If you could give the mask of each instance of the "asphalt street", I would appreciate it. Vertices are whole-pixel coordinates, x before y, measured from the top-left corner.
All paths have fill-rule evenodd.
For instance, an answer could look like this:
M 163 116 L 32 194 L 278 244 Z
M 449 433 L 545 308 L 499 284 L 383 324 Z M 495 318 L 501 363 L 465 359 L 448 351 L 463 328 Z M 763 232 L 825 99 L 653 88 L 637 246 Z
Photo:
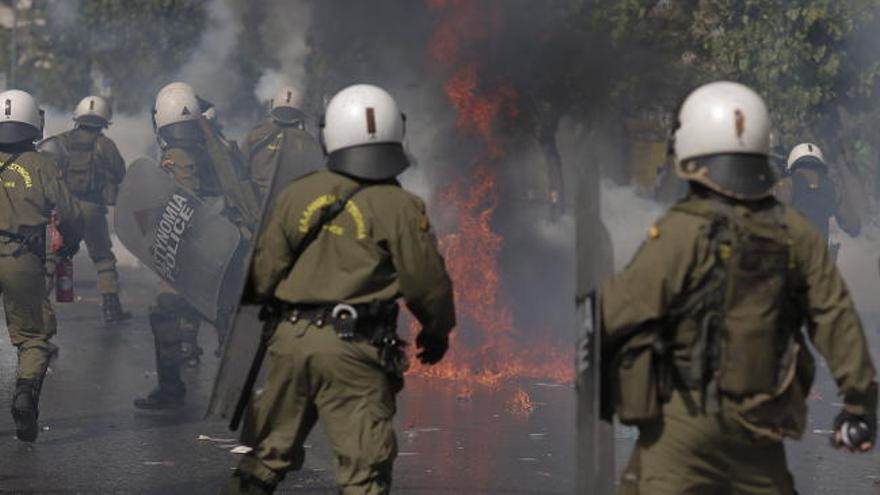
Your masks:
M 154 387 L 153 345 L 146 316 L 155 291 L 155 278 L 141 269 L 123 267 L 124 305 L 135 314 L 131 323 L 108 327 L 101 322 L 98 295 L 95 291 L 93 270 L 82 255 L 76 261 L 78 303 L 58 305 L 60 329 L 56 342 L 62 351 L 45 383 L 41 411 L 42 434 L 35 444 L 24 444 L 14 439 L 14 425 L 8 413 L 16 354 L 5 338 L 0 345 L 0 493 L 132 493 L 183 494 L 216 493 L 233 470 L 239 456 L 232 452 L 239 444 L 222 422 L 202 420 L 216 364 L 213 352 L 217 343 L 212 329 L 204 328 L 199 339 L 207 354 L 200 368 L 187 372 L 188 406 L 172 413 L 145 413 L 134 410 L 130 401 Z M 574 489 L 573 387 L 535 382 L 511 383 L 495 389 L 475 387 L 464 393 L 461 384 L 430 381 L 411 377 L 399 400 L 398 429 L 400 455 L 395 468 L 395 493 L 514 494 L 572 493 Z M 811 424 L 802 442 L 789 442 L 789 456 L 800 494 L 880 494 L 880 454 L 846 455 L 829 449 L 826 432 L 838 406 L 833 385 L 825 371 L 819 378 L 811 405 Z M 289 475 L 279 492 L 332 493 L 333 460 L 329 449 L 318 428 L 309 440 L 305 470 Z M 618 429 L 616 458 L 623 465 L 634 437 L 632 429 Z M 876 318 L 871 318 L 869 328 L 875 357 L 879 348 Z

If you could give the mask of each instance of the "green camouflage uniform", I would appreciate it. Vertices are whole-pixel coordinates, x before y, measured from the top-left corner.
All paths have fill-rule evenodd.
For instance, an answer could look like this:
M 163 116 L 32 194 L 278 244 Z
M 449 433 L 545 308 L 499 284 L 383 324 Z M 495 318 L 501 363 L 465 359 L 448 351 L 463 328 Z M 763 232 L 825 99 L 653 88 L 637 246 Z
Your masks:
M 252 285 L 258 298 L 274 297 L 292 305 L 362 304 L 402 298 L 428 334 L 445 337 L 455 324 L 452 288 L 421 200 L 393 183 L 374 184 L 362 190 L 348 202 L 345 209 L 318 237 L 291 271 L 291 249 L 317 219 L 320 208 L 347 194 L 357 186 L 356 180 L 323 170 L 298 179 L 282 192 L 263 232 L 258 240 L 252 269 Z M 262 392 L 255 397 L 245 419 L 242 441 L 255 449 L 240 462 L 241 479 L 255 479 L 261 490 L 270 492 L 289 470 L 301 469 L 304 459 L 303 443 L 319 418 L 336 454 L 336 479 L 341 494 L 378 494 L 390 491 L 392 464 L 398 451 L 392 421 L 395 411 L 395 396 L 403 376 L 388 376 L 376 348 L 363 338 L 342 341 L 332 324 L 293 318 L 280 324 L 269 343 L 267 380 Z M 243 488 L 233 480 L 225 493 L 239 493 Z

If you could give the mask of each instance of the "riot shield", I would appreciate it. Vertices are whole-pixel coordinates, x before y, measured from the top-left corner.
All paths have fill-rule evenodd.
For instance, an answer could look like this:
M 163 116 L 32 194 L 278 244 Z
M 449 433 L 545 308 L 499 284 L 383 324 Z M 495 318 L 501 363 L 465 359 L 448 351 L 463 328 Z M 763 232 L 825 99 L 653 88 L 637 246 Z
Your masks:
M 614 435 L 612 418 L 605 416 L 602 388 L 602 357 L 601 353 L 602 337 L 597 299 L 595 295 L 591 295 L 578 303 L 579 323 L 579 334 L 577 340 L 577 365 L 576 388 L 578 397 L 577 406 L 577 415 L 578 443 L 577 448 L 578 476 L 577 485 L 579 494 L 610 495 L 614 493 Z
M 153 161 L 147 158 L 140 158 L 131 164 L 121 185 L 115 211 L 115 230 L 122 244 L 137 258 L 181 294 L 204 318 L 215 323 L 222 322 L 231 310 L 227 301 L 238 301 L 239 294 L 232 295 L 228 293 L 237 283 L 230 278 L 242 278 L 237 265 L 241 263 L 242 238 L 239 229 L 220 214 L 220 207 L 204 201 L 179 184 Z
M 269 194 L 270 199 L 274 197 L 294 179 L 320 168 L 323 164 L 323 152 L 314 137 L 304 131 L 300 132 L 284 132 L 283 143 L 279 147 L 282 152 L 276 153 L 275 180 Z
M 614 491 L 615 482 L 614 453 L 614 429 L 612 420 L 603 418 L 602 398 L 601 321 L 598 302 L 595 293 L 602 279 L 608 275 L 613 264 L 610 236 L 600 218 L 598 167 L 580 166 L 578 170 L 576 186 L 576 260 L 577 292 L 575 296 L 578 326 L 576 330 L 576 372 L 577 408 L 576 417 L 577 439 L 576 456 L 577 494 L 611 495 Z
M 260 310 L 258 306 L 240 305 L 233 319 L 233 323 L 225 337 L 222 356 L 207 412 L 208 417 L 227 419 L 232 418 L 248 379 L 249 370 L 260 347 L 261 323 L 258 316 Z M 322 163 L 323 155 L 313 138 L 304 133 L 305 140 L 297 145 L 294 149 L 301 150 L 302 154 L 297 153 L 295 157 L 285 156 L 279 160 L 272 172 L 272 182 L 267 197 L 263 199 L 263 212 L 270 212 L 276 197 L 292 180 L 314 169 Z M 313 164 L 304 160 L 314 160 Z M 263 223 L 268 215 L 263 215 Z M 262 230 L 262 221 L 260 227 L 257 232 Z M 290 149 L 290 142 L 285 149 Z

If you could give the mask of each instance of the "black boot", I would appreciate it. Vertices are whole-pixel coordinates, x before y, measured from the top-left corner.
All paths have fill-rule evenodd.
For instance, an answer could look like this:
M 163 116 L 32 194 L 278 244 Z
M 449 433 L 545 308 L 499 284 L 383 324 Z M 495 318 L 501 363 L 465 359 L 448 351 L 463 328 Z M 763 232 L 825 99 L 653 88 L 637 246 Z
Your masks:
M 134 400 L 134 406 L 139 409 L 146 410 L 161 410 L 176 409 L 182 407 L 184 403 L 185 391 L 177 391 L 160 388 L 156 388 L 144 398 L 138 398 Z
M 130 313 L 123 311 L 117 294 L 103 294 L 103 315 L 105 323 L 121 322 L 129 319 L 133 316 Z
M 26 442 L 31 442 L 35 441 L 39 433 L 38 414 L 39 381 L 35 379 L 18 379 L 16 382 L 12 406 L 12 413 L 16 426 L 16 435 L 19 440 Z
M 166 363 L 159 366 L 157 371 L 158 377 L 158 387 L 150 393 L 147 397 L 135 399 L 134 406 L 139 409 L 150 410 L 156 410 L 173 409 L 181 407 L 184 403 L 184 399 L 186 394 L 186 388 L 180 377 L 180 366 Z

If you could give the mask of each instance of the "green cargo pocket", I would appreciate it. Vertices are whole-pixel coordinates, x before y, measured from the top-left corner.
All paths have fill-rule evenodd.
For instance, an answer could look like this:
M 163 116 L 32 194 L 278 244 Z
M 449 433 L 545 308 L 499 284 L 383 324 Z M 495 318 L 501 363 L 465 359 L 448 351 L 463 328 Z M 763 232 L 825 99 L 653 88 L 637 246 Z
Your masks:
M 637 425 L 658 418 L 661 414 L 661 403 L 659 391 L 658 362 L 654 346 L 650 344 L 626 346 L 612 364 L 612 395 L 615 411 L 621 423 L 628 425 Z

